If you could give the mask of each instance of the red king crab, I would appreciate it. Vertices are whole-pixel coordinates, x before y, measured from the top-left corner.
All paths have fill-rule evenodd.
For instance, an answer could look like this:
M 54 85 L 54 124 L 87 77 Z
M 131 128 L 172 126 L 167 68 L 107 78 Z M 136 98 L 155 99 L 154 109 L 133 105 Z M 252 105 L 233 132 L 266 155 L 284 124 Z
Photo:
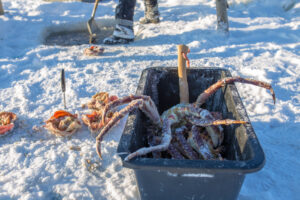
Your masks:
M 102 113 L 105 106 L 109 103 L 113 101 L 118 99 L 118 97 L 114 95 L 110 96 L 109 95 L 107 92 L 100 92 L 93 96 L 91 102 L 87 103 L 87 107 L 93 110 L 94 111 L 90 114 L 86 114 L 82 115 L 82 121 L 88 126 L 92 133 L 97 132 L 112 118 L 112 117 L 114 113 L 113 111 L 109 112 L 105 121 L 105 123 L 102 123 Z
M 116 123 L 128 113 L 138 108 L 142 110 L 145 114 L 152 122 L 154 126 L 158 127 L 161 132 L 160 137 L 156 137 L 153 142 L 153 146 L 141 148 L 134 152 L 129 154 L 125 159 L 127 161 L 137 156 L 145 155 L 151 152 L 153 153 L 168 150 L 168 152 L 176 158 L 182 157 L 177 150 L 178 150 L 177 146 L 181 146 L 181 151 L 185 151 L 184 156 L 190 159 L 216 159 L 220 158 L 219 150 L 218 150 L 224 139 L 223 128 L 219 125 L 243 124 L 248 122 L 229 119 L 220 119 L 219 114 L 217 113 L 212 113 L 207 110 L 200 107 L 207 99 L 221 87 L 231 83 L 237 82 L 250 84 L 269 89 L 272 95 L 275 104 L 275 94 L 270 84 L 256 80 L 237 77 L 229 77 L 218 81 L 198 96 L 196 102 L 189 104 L 178 104 L 163 112 L 164 113 L 160 116 L 154 103 L 149 96 L 139 95 L 140 96 L 132 95 L 111 102 L 106 105 L 103 111 L 102 124 L 105 122 L 107 113 L 112 109 L 123 104 L 129 104 L 124 108 L 114 114 L 110 121 L 105 125 L 99 134 L 96 139 L 96 149 L 99 156 L 101 159 L 101 142 L 103 138 Z M 191 131 L 186 131 L 185 125 L 189 123 L 191 127 Z M 188 132 L 188 139 L 184 140 L 182 137 L 185 132 Z M 171 143 L 175 135 L 177 142 Z M 196 150 L 198 154 L 194 154 Z M 189 142 L 189 145 L 184 144 Z M 194 149 L 193 151 L 190 147 Z
M 5 135 L 14 128 L 14 122 L 17 118 L 16 114 L 15 114 L 11 112 L 0 112 L 0 136 L 4 136 Z
M 84 55 L 89 56 L 97 56 L 103 54 L 104 50 L 104 48 L 101 48 L 97 46 L 92 46 L 90 47 L 85 49 L 84 51 Z
M 47 124 L 43 126 L 52 133 L 58 136 L 63 136 L 63 137 L 72 135 L 73 134 L 79 129 L 81 128 L 81 124 L 78 118 L 77 119 L 77 114 L 74 115 L 68 112 L 61 110 L 57 111 L 56 111 L 52 117 L 45 122 Z

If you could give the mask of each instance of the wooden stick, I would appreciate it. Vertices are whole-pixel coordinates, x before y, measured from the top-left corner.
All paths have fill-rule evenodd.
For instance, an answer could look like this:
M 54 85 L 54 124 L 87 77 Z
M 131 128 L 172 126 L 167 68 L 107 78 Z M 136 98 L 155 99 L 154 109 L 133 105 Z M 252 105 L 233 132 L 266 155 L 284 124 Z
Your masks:
M 227 0 L 216 0 L 216 4 L 217 18 L 217 30 L 222 30 L 220 31 L 228 32 L 229 28 L 227 12 L 228 5 Z
M 4 15 L 4 11 L 1 0 L 0 1 L 0 15 Z
M 180 99 L 180 103 L 189 103 L 189 94 L 187 78 L 186 69 L 186 61 L 183 56 L 183 53 L 187 54 L 189 49 L 187 46 L 183 45 L 179 45 L 177 46 L 178 52 L 178 69 L 179 85 Z

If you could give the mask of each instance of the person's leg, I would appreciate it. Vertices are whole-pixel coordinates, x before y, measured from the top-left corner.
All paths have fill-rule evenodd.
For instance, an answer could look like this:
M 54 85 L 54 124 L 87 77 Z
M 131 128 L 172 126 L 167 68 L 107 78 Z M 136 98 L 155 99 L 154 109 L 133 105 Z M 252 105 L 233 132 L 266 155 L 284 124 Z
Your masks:
M 133 23 L 134 10 L 136 2 L 136 0 L 119 0 L 119 3 L 116 8 L 115 12 L 116 26 L 112 36 L 108 37 L 103 40 L 104 44 L 115 44 L 126 43 L 130 42 L 134 40 Z
M 144 0 L 145 12 L 145 17 L 144 17 L 139 20 L 141 24 L 154 23 L 159 23 L 160 20 L 159 19 L 158 2 L 158 0 Z

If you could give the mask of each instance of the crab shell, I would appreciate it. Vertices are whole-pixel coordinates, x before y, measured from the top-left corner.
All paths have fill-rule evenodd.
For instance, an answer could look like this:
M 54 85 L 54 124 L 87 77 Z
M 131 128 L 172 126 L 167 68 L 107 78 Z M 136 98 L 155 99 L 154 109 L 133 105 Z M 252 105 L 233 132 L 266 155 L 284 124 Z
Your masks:
M 81 118 L 84 124 L 86 124 L 93 133 L 98 131 L 99 130 L 104 126 L 101 121 L 102 117 L 102 114 L 96 111 L 94 111 L 90 114 L 86 114 L 82 115 L 82 118 Z
M 53 134 L 57 135 L 58 136 L 63 136 L 61 137 L 69 136 L 73 134 L 79 129 L 81 128 L 81 124 L 77 117 L 77 114 L 74 115 L 68 112 L 61 110 L 57 111 L 56 111 L 53 116 L 45 122 L 47 124 L 43 126 Z
M 109 121 L 113 115 L 113 112 L 108 113 L 108 115 L 104 124 L 103 125 L 102 118 L 102 111 L 94 111 L 90 114 L 86 114 L 82 115 L 82 119 L 83 123 L 87 125 L 93 134 L 94 133 L 100 131 Z
M 89 109 L 100 110 L 104 108 L 104 106 L 110 102 L 114 101 L 114 100 L 118 99 L 118 97 L 114 95 L 110 96 L 109 97 L 109 93 L 105 92 L 100 92 L 96 94 L 92 97 L 91 103 L 90 101 L 87 105 Z
M 97 56 L 103 54 L 104 50 L 105 49 L 97 46 L 92 46 L 90 47 L 85 49 L 84 51 L 84 55 L 89 56 Z
M 17 118 L 16 114 L 15 114 L 11 112 L 0 112 L 0 136 L 3 136 L 9 133 L 14 127 L 14 122 Z

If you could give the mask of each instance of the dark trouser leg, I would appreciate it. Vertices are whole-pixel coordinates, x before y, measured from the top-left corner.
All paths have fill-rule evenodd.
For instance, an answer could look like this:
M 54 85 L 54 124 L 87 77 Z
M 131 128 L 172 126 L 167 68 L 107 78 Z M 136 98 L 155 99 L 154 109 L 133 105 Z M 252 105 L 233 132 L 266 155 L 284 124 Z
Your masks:
M 158 23 L 159 21 L 159 16 L 158 5 L 158 1 L 156 0 L 144 0 L 145 12 L 145 17 L 140 20 L 140 23 L 146 24 L 147 23 Z
M 152 17 L 159 16 L 158 5 L 158 1 L 156 0 L 144 0 L 145 10 L 145 14 L 149 15 L 147 16 L 154 18 Z
M 116 8 L 115 12 L 116 26 L 112 36 L 105 38 L 103 41 L 104 44 L 123 44 L 128 43 L 134 40 L 133 23 L 134 10 L 136 2 L 136 0 L 119 0 L 119 3 Z
M 120 25 L 126 26 L 133 27 L 133 21 L 134 11 L 136 3 L 136 0 L 119 0 L 119 3 L 117 7 L 116 8 L 115 13 L 116 23 Z

